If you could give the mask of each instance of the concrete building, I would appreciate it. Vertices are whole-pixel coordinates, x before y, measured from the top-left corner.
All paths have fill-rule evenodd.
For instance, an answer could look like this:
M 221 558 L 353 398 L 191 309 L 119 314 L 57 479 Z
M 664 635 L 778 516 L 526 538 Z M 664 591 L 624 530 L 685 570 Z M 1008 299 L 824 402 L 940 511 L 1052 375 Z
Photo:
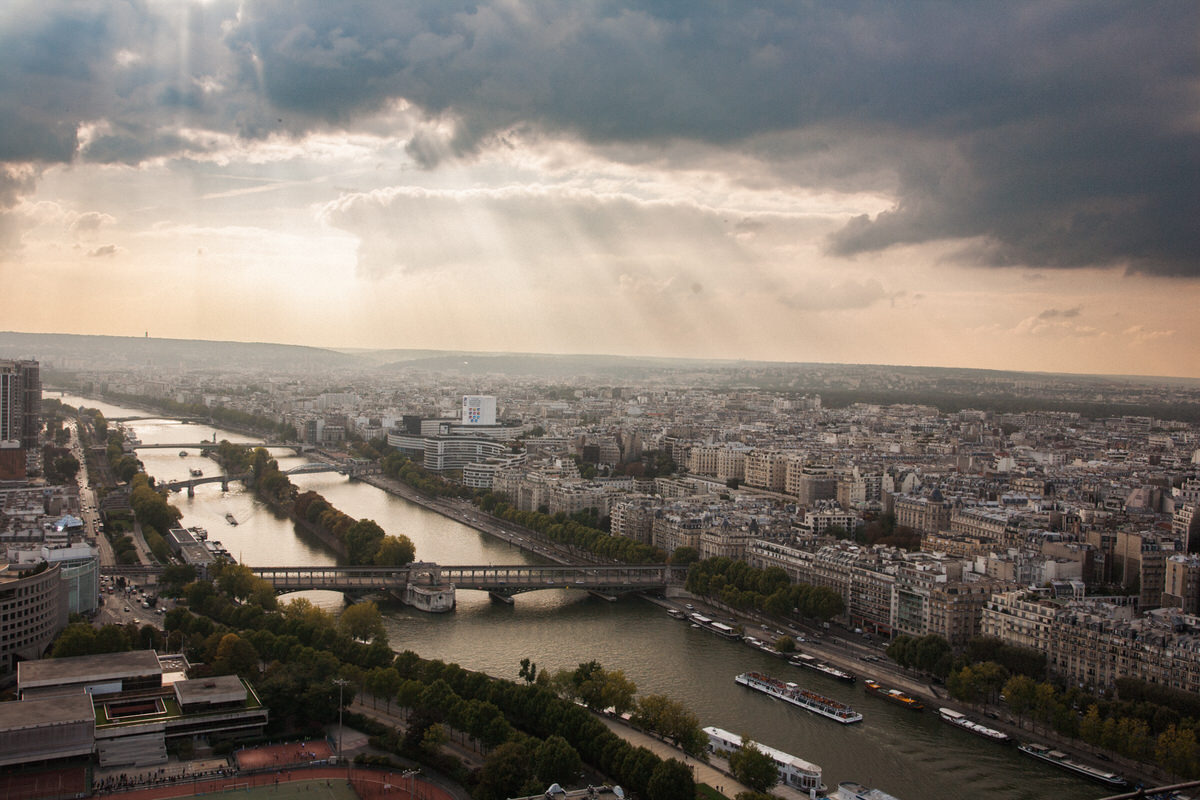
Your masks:
M 69 612 L 62 575 L 62 565 L 54 564 L 40 572 L 20 573 L 6 565 L 0 566 L 0 674 L 11 672 L 19 661 L 40 658 L 50 645 L 57 633 L 67 625 Z
M 0 480 L 20 480 L 25 478 L 31 467 L 36 467 L 40 458 L 38 435 L 40 429 L 41 399 L 40 365 L 36 360 L 0 360 Z
M 167 762 L 167 739 L 206 737 L 234 738 L 261 735 L 269 714 L 248 683 L 233 675 L 188 680 L 185 676 L 187 667 L 180 656 L 160 657 L 151 650 L 21 662 L 18 668 L 18 701 L 0 704 L 0 742 L 19 733 L 31 740 L 67 737 L 62 757 L 94 751 L 101 767 L 143 767 Z
M 786 492 L 796 496 L 800 505 L 811 506 L 821 500 L 832 500 L 836 498 L 837 482 L 836 472 L 832 466 L 815 464 L 806 464 L 801 457 L 793 457 L 788 463 L 785 481 Z

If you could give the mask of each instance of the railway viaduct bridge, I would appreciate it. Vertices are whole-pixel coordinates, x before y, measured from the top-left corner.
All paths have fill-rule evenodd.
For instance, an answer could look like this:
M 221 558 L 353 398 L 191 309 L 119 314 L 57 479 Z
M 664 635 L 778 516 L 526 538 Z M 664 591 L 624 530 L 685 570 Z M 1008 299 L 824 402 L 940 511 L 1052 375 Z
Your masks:
M 447 566 L 426 561 L 399 567 L 359 566 L 305 566 L 249 567 L 255 576 L 268 582 L 280 593 L 319 589 L 353 593 L 387 592 L 415 607 L 430 611 L 446 611 L 454 608 L 454 592 L 458 589 L 484 591 L 497 600 L 511 604 L 515 595 L 536 590 L 565 588 L 583 591 L 611 600 L 629 593 L 666 589 L 668 585 L 681 583 L 686 577 L 686 568 L 662 564 L 650 565 L 607 565 L 585 564 Z M 161 572 L 161 567 L 103 567 L 101 573 L 145 578 Z

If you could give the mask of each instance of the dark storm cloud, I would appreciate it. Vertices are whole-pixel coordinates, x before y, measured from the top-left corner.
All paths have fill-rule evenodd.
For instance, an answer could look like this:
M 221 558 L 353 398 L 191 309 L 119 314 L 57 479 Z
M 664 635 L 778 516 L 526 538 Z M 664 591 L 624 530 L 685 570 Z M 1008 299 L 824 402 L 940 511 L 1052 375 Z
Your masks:
M 818 189 L 870 189 L 895 194 L 896 206 L 885 214 L 854 219 L 829 240 L 830 251 L 845 256 L 940 240 L 969 240 L 976 263 L 1049 268 L 1112 264 L 1164 275 L 1200 275 L 1197 121 L 1197 3 L 856 3 L 476 2 L 337 3 L 289 0 L 178 6 L 107 3 L 38 3 L 0 23 L 0 115 L 0 160 L 70 160 L 78 124 L 106 118 L 112 128 L 89 142 L 88 159 L 127 161 L 196 150 L 174 132 L 183 126 L 255 137 L 325 128 L 350 129 L 401 98 L 435 123 L 411 138 L 406 151 L 421 165 L 431 169 L 447 157 L 468 156 L 515 128 L 575 137 L 635 160 L 635 146 L 693 141 L 738 151 L 765 162 L 779 180 Z M 119 64 L 122 49 L 147 57 L 142 62 Z
M 754 151 L 756 139 L 783 132 L 817 133 L 817 151 L 806 150 L 803 138 L 787 160 L 826 163 L 807 175 L 808 185 L 839 187 L 850 183 L 859 163 L 876 175 L 884 163 L 899 202 L 888 213 L 853 220 L 830 240 L 830 250 L 843 256 L 944 239 L 975 239 L 974 259 L 980 264 L 1061 267 L 1114 264 L 1170 276 L 1200 274 L 1200 195 L 1193 186 L 1200 167 L 1196 133 L 1196 40 L 1200 6 L 1186 2 L 1107 4 L 796 4 L 594 3 L 453 4 L 438 2 L 345 15 L 339 4 L 253 3 L 235 38 L 258 57 L 267 93 L 275 104 L 311 117 L 340 123 L 400 95 L 433 115 L 451 115 L 458 123 L 451 141 L 413 140 L 409 151 L 420 164 L 433 165 L 445 154 L 470 152 L 489 137 L 518 124 L 571 133 L 594 143 L 691 139 Z

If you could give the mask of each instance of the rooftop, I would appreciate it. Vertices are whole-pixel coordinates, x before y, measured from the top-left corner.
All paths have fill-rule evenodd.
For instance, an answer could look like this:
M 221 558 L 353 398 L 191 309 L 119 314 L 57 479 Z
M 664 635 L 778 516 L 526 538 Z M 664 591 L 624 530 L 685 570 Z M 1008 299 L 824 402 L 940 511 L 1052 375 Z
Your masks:
M 21 691 L 31 688 L 80 683 L 93 683 L 135 676 L 161 674 L 162 669 L 154 650 L 144 650 L 64 658 L 27 661 L 18 663 L 18 686 Z
M 0 703 L 0 730 L 14 731 L 56 724 L 67 724 L 91 721 L 94 717 L 92 702 L 88 695 L 81 691 L 77 694 L 59 697 L 6 702 Z

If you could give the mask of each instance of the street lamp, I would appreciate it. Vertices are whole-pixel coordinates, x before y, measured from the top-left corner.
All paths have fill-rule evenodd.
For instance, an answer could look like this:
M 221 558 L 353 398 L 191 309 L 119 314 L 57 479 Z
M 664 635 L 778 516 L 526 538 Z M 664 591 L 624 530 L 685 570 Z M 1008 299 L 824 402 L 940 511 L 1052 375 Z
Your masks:
M 343 695 L 344 687 L 351 682 L 342 678 L 337 678 L 332 681 L 339 687 L 339 708 L 338 747 L 338 757 L 339 763 L 343 760 L 342 749 L 342 741 L 343 729 L 342 725 L 343 705 Z

